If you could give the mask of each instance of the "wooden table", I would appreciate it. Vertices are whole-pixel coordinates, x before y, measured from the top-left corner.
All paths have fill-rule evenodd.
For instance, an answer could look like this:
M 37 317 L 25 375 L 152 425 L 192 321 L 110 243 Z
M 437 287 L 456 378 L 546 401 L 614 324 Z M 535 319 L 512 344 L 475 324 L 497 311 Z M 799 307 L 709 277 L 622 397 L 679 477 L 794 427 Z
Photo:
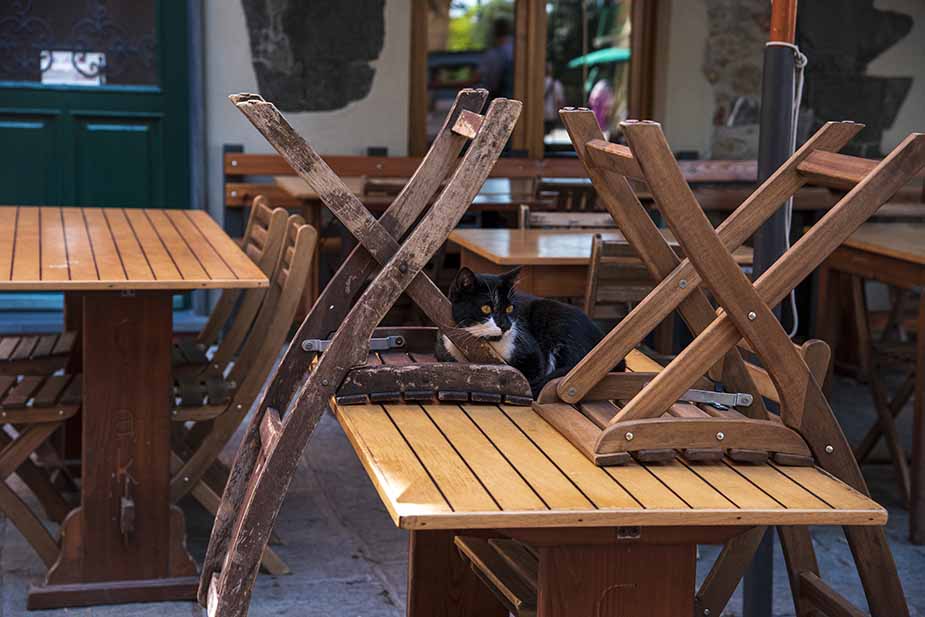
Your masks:
M 839 311 L 836 307 L 840 294 L 835 279 L 840 275 L 852 278 L 856 333 L 862 349 L 862 362 L 874 389 L 875 399 L 884 397 L 875 390 L 881 387 L 875 366 L 863 361 L 864 350 L 869 350 L 870 336 L 863 293 L 863 280 L 875 280 L 903 290 L 922 290 L 925 285 L 925 223 L 868 223 L 861 226 L 826 262 L 820 270 L 817 329 L 817 336 L 826 339 L 834 348 L 837 343 Z M 918 300 L 917 339 L 915 354 L 914 401 L 914 432 L 911 464 L 907 465 L 901 457 L 895 460 L 904 492 L 908 492 L 910 507 L 910 534 L 912 542 L 920 544 L 925 543 L 925 335 L 925 293 Z M 884 400 L 874 400 L 881 418 L 891 412 L 884 407 L 893 407 Z M 887 440 L 899 441 L 887 431 Z
M 522 182 L 501 178 L 489 178 L 470 206 L 469 212 L 512 212 L 522 204 L 552 203 L 537 197 L 534 193 L 527 191 Z M 380 190 L 368 191 L 369 186 L 366 177 L 345 177 L 344 182 L 371 212 L 380 214 L 386 210 L 405 183 L 405 179 L 370 179 L 371 183 Z M 274 181 L 282 190 L 302 203 L 302 214 L 306 222 L 321 230 L 323 205 L 316 192 L 299 176 L 274 176 Z M 307 312 L 320 292 L 320 242 L 313 260 L 309 283 L 306 287 L 304 305 Z M 342 241 L 352 243 L 352 238 L 344 237 Z
M 268 279 L 207 214 L 201 211 L 38 207 L 0 207 L 0 290 L 63 291 L 69 295 L 68 306 L 82 306 L 82 461 L 81 506 L 72 511 L 63 523 L 60 559 L 47 574 L 45 585 L 30 589 L 29 608 L 44 608 L 92 604 L 194 598 L 198 582 L 196 567 L 185 547 L 184 513 L 169 500 L 170 426 L 168 393 L 171 386 L 172 294 L 180 290 L 267 287 Z M 123 522 L 134 505 L 134 526 Z
M 542 297 L 582 297 L 585 292 L 593 236 L 599 234 L 606 240 L 624 240 L 623 235 L 617 229 L 558 230 L 546 229 L 455 229 L 448 239 L 461 247 L 461 264 L 478 272 L 498 273 L 519 265 L 523 267 L 519 285 L 522 291 Z M 744 246 L 735 253 L 736 260 L 742 265 L 751 264 L 752 250 Z M 678 246 L 670 230 L 663 230 L 663 234 L 673 246 Z
M 671 617 L 693 614 L 696 544 L 720 543 L 754 526 L 800 524 L 883 525 L 887 514 L 878 504 L 817 469 L 731 463 L 693 465 L 677 460 L 671 463 L 598 468 L 530 408 L 503 405 L 455 404 L 334 406 L 335 413 L 395 525 L 410 531 L 408 616 L 507 617 L 507 613 L 460 558 L 452 542 L 456 533 L 517 539 L 535 547 L 539 555 L 537 616 L 542 617 L 573 617 L 577 615 Z

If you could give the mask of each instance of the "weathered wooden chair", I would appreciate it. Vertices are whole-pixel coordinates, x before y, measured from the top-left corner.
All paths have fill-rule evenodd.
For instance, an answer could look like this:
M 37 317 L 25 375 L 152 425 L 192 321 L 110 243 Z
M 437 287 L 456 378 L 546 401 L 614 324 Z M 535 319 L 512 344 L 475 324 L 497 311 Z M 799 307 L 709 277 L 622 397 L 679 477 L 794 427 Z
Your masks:
M 0 432 L 0 510 L 23 535 L 36 552 L 46 567 L 51 567 L 58 557 L 59 542 L 47 530 L 40 519 L 5 481 L 15 472 L 34 493 L 51 519 L 60 523 L 70 508 L 53 485 L 44 470 L 36 465 L 29 457 L 65 422 L 80 409 L 80 377 L 55 375 L 51 376 L 0 377 L 0 420 L 3 424 Z M 9 431 L 13 431 L 16 437 L 11 437 Z
M 479 89 L 461 91 L 444 125 L 415 175 L 378 221 L 347 190 L 316 152 L 292 130 L 273 105 L 254 95 L 237 95 L 231 99 L 313 189 L 359 243 L 324 291 L 292 341 L 254 415 L 237 454 L 216 520 L 202 572 L 199 600 L 215 616 L 245 615 L 259 559 L 304 446 L 332 396 L 355 396 L 358 400 L 381 399 L 505 400 L 526 403 L 529 399 L 529 386 L 519 372 L 503 364 L 484 341 L 466 336 L 454 327 L 449 302 L 422 271 L 471 203 L 501 152 L 519 115 L 520 102 L 496 98 L 485 116 L 478 115 L 488 93 Z M 411 364 L 413 353 L 399 363 L 367 366 L 370 350 L 403 346 L 405 335 L 375 331 L 379 322 L 401 293 L 405 292 L 470 360 L 496 365 L 441 363 Z M 427 208 L 446 174 L 451 176 L 439 197 Z M 456 160 L 468 140 L 472 141 L 462 160 Z M 363 287 L 378 266 L 379 272 Z
M 623 241 L 606 241 L 598 234 L 593 238 L 588 276 L 583 309 L 592 319 L 609 318 L 619 318 L 625 315 L 632 306 L 645 298 L 654 286 L 654 282 L 648 270 L 630 245 Z
M 237 350 L 247 330 L 240 331 L 243 326 L 249 326 L 267 290 L 260 288 L 250 290 L 228 289 L 223 291 L 206 324 L 195 338 L 177 340 L 172 351 L 173 368 L 188 371 L 190 367 L 201 367 L 211 364 L 206 350 L 216 343 L 227 326 L 226 338 L 231 338 L 226 348 Z M 9 336 L 0 338 L 0 375 L 47 375 L 67 367 L 78 340 L 78 332 L 66 331 L 61 333 L 32 336 Z M 247 255 L 269 276 L 278 256 L 267 248 L 278 248 L 285 225 L 287 214 L 283 208 L 272 209 L 265 197 L 257 196 L 254 201 L 241 244 Z M 242 293 L 245 297 L 232 325 L 228 326 Z
M 863 126 L 849 122 L 829 123 L 820 130 L 746 200 L 720 227 L 714 231 L 685 181 L 658 124 L 649 122 L 623 123 L 630 148 L 605 143 L 590 111 L 569 109 L 561 113 L 574 145 L 606 206 L 659 285 L 566 376 L 547 385 L 533 408 L 598 465 L 625 464 L 633 459 L 651 461 L 681 455 L 693 462 L 726 456 L 743 461 L 772 459 L 779 465 L 816 465 L 865 495 L 868 491 L 848 444 L 818 384 L 820 357 L 828 359 L 828 348 L 815 342 L 800 349 L 791 343 L 771 310 L 793 287 L 812 272 L 846 237 L 925 165 L 925 135 L 911 135 L 880 163 L 836 154 Z M 753 285 L 733 260 L 731 251 L 742 244 L 788 197 L 806 183 L 843 186 L 848 181 L 854 188 Z M 844 527 L 873 615 L 878 616 L 909 614 L 882 528 Z M 662 372 L 609 374 L 610 368 L 629 353 L 669 312 L 677 308 L 696 337 Z M 847 602 L 820 579 L 807 528 L 790 527 L 779 529 L 797 602 L 824 610 Z M 761 535 L 757 533 L 726 549 L 711 580 L 731 594 Z M 627 184 L 627 178 L 644 179 L 688 259 L 680 260 L 663 239 Z M 728 594 L 703 594 L 704 598 L 726 597 L 703 607 L 719 615 Z M 765 369 L 744 362 L 738 346 L 759 358 Z M 707 284 L 722 310 L 715 312 L 700 287 Z M 768 412 L 764 397 L 780 400 L 780 415 Z

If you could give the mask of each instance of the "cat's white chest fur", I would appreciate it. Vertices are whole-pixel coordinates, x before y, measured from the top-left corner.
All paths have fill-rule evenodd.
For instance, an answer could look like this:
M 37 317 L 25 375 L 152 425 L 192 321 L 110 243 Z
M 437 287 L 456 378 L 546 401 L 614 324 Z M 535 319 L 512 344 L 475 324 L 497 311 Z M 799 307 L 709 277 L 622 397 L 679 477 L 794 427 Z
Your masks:
M 502 333 L 501 329 L 496 325 L 492 317 L 484 323 L 464 328 L 464 330 L 476 337 L 488 337 L 501 336 L 500 340 L 488 342 L 492 347 L 505 361 L 509 362 L 513 354 L 517 331 L 517 322 L 513 322 L 511 328 L 506 332 Z M 444 345 L 448 352 L 459 362 L 467 362 L 466 358 L 454 344 L 444 335 L 443 340 Z

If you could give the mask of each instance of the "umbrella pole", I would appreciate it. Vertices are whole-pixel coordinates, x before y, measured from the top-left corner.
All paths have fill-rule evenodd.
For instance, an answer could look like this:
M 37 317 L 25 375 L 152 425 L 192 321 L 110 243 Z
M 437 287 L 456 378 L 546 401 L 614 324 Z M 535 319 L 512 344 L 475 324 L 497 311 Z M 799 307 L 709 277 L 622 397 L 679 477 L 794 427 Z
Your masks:
M 797 0 L 773 0 L 769 43 L 765 47 L 764 56 L 758 163 L 758 183 L 769 177 L 793 152 L 795 77 L 797 51 L 794 46 L 796 30 Z M 746 574 L 744 582 L 743 617 L 771 617 L 773 602 L 773 554 L 774 538 L 772 529 L 768 529 Z M 759 229 L 754 238 L 754 278 L 770 267 L 777 258 L 785 252 L 788 244 L 789 218 L 786 207 L 782 207 Z M 779 305 L 774 310 L 779 320 L 781 315 Z

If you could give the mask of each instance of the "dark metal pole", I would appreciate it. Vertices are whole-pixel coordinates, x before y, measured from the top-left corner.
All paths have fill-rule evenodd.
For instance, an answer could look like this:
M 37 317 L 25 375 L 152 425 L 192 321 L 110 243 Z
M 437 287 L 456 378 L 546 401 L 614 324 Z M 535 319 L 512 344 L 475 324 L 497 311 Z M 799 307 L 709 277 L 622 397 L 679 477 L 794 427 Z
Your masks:
M 766 46 L 764 57 L 758 164 L 758 181 L 764 181 L 792 154 L 793 150 L 795 73 L 796 59 L 794 48 L 797 4 L 796 0 L 776 0 L 772 3 L 771 42 Z M 771 617 L 773 604 L 773 566 L 774 538 L 773 529 L 768 529 L 745 576 L 744 582 L 743 615 L 747 617 Z M 758 231 L 754 238 L 754 260 L 753 269 L 755 278 L 770 267 L 786 250 L 788 229 L 785 208 L 781 207 Z M 773 309 L 780 320 L 780 306 Z

